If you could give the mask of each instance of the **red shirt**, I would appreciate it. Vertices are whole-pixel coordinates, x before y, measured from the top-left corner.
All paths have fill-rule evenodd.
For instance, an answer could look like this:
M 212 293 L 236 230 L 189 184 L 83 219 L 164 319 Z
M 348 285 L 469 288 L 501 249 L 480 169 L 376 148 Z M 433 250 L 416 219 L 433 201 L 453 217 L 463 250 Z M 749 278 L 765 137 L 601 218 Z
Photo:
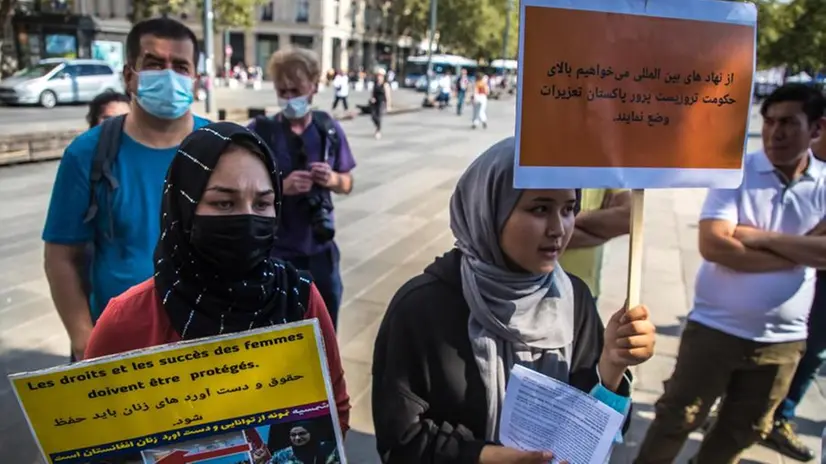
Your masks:
M 135 286 L 110 301 L 94 328 L 87 346 L 84 358 L 88 359 L 182 341 L 181 337 L 171 325 L 169 318 L 155 291 L 154 280 L 151 278 Z M 350 404 L 334 327 L 321 295 L 313 283 L 305 319 L 317 318 L 319 321 L 338 413 L 339 420 L 343 432 L 348 430 Z

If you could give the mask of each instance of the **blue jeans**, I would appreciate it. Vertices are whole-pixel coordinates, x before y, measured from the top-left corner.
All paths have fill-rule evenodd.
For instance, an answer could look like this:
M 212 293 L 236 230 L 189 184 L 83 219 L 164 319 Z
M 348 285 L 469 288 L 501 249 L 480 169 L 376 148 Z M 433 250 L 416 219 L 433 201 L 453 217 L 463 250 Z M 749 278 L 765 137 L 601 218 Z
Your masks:
M 797 368 L 793 378 L 786 398 L 782 401 L 775 414 L 775 420 L 792 420 L 795 416 L 795 409 L 816 377 L 818 371 L 826 359 L 826 271 L 819 271 L 816 286 L 816 292 L 808 323 L 808 334 L 806 350 Z
M 457 106 L 456 104 L 457 115 L 462 115 L 462 111 L 464 106 L 466 95 L 466 90 L 461 90 L 457 91 Z
M 341 303 L 343 288 L 339 265 L 340 257 L 339 251 L 335 243 L 331 248 L 324 252 L 311 256 L 290 258 L 286 259 L 298 269 L 309 271 L 313 278 L 314 283 L 324 301 L 334 326 L 337 327 L 337 319 L 339 307 Z

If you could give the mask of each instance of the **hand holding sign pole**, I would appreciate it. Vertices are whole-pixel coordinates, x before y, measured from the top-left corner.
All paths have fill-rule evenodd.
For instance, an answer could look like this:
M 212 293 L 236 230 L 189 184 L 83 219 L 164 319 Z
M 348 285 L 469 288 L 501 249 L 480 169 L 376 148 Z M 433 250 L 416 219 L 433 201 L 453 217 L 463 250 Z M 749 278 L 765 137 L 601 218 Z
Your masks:
M 514 186 L 521 189 L 574 188 L 612 188 L 631 189 L 632 204 L 628 277 L 628 307 L 640 305 L 642 265 L 644 189 L 651 188 L 733 188 L 739 186 L 751 104 L 755 55 L 756 9 L 752 4 L 716 1 L 623 0 L 580 0 L 574 8 L 569 0 L 522 0 L 520 8 L 519 68 Z

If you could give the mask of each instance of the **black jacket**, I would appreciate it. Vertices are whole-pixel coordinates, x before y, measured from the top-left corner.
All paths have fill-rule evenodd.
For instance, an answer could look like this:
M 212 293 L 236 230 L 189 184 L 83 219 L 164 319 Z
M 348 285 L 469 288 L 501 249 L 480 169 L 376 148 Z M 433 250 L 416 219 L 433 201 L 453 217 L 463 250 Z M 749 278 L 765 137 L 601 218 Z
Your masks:
M 384 463 L 439 463 L 476 464 L 485 441 L 486 415 L 486 392 L 472 350 L 468 334 L 469 308 L 463 296 L 460 273 L 461 252 L 454 249 L 427 267 L 424 273 L 411 279 L 395 294 L 385 315 L 376 339 L 373 363 L 372 407 L 378 451 Z M 570 369 L 570 384 L 587 393 L 597 384 L 596 367 L 603 345 L 603 326 L 587 284 L 570 274 L 575 296 L 575 334 Z M 628 396 L 631 387 L 624 380 L 619 393 Z

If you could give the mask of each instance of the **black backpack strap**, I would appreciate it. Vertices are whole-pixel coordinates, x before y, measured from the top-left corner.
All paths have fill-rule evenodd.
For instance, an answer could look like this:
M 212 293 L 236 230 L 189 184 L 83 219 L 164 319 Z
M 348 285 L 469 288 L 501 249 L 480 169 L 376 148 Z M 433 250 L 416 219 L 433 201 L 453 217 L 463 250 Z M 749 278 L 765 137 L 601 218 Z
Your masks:
M 287 124 L 286 120 L 279 117 L 280 113 L 273 116 L 257 116 L 254 121 L 254 132 L 269 146 L 272 151 L 275 151 L 276 143 L 276 136 L 279 124 Z M 297 155 L 299 150 L 296 144 L 302 143 L 300 137 L 296 136 L 290 131 L 287 126 L 282 133 L 287 137 L 287 147 L 290 157 L 292 165 L 291 170 L 299 169 L 307 160 L 301 161 Z M 278 168 L 283 170 L 283 165 Z
M 110 233 L 113 233 L 113 219 L 111 213 L 111 196 L 113 191 L 119 188 L 119 183 L 112 173 L 112 168 L 119 152 L 124 124 L 126 117 L 122 115 L 108 119 L 101 124 L 100 136 L 92 162 L 90 173 L 90 201 L 83 223 L 89 223 L 95 218 L 99 210 L 97 198 L 97 187 L 104 179 L 107 184 L 106 197 L 109 204 Z
M 312 121 L 322 135 L 322 159 L 326 162 L 330 157 L 331 152 L 334 156 L 333 165 L 333 171 L 339 172 L 340 166 L 340 148 L 341 144 L 340 137 L 332 118 L 329 114 L 323 111 L 314 110 L 312 113 Z
M 255 117 L 254 122 L 254 131 L 265 143 L 271 147 L 274 147 L 274 130 L 273 126 L 276 122 L 272 118 L 265 115 L 260 115 Z

